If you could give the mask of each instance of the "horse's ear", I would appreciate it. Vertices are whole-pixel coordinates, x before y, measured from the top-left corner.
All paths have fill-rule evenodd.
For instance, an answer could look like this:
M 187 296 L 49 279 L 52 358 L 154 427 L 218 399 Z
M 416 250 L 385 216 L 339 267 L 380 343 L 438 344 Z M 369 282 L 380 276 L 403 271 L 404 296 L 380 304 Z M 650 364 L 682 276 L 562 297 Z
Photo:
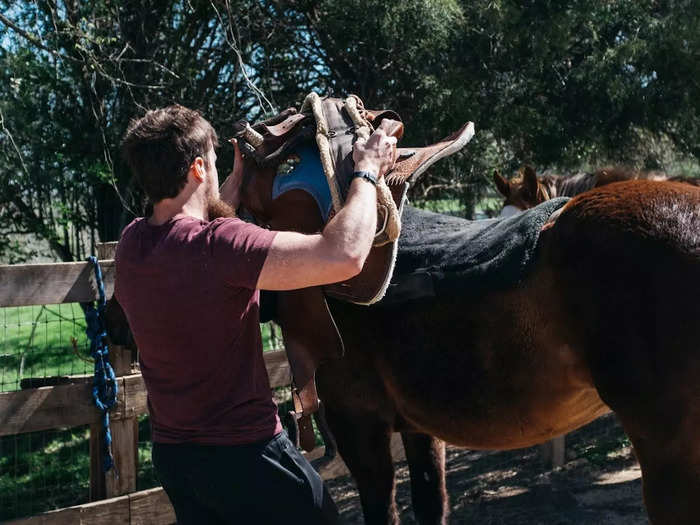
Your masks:
M 494 170 L 493 175 L 493 179 L 499 192 L 505 197 L 510 197 L 510 186 L 507 180 L 500 174 L 498 170 Z
M 523 185 L 528 195 L 534 198 L 537 194 L 538 182 L 535 170 L 530 166 L 528 165 L 523 168 Z

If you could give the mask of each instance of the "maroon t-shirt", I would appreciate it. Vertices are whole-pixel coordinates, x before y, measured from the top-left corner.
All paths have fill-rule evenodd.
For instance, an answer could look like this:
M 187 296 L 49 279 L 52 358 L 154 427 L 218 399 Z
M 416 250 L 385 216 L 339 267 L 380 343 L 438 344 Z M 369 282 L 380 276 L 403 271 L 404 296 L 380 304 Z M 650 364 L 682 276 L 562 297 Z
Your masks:
M 236 219 L 219 219 L 209 222 L 186 216 L 177 216 L 161 226 L 150 226 L 145 219 L 137 219 L 124 229 L 116 251 L 115 295 L 125 312 L 138 347 L 141 370 L 146 385 L 154 441 L 162 443 L 190 442 L 221 445 L 245 444 L 269 438 L 281 431 L 264 361 L 259 323 L 259 291 L 254 289 L 275 233 Z

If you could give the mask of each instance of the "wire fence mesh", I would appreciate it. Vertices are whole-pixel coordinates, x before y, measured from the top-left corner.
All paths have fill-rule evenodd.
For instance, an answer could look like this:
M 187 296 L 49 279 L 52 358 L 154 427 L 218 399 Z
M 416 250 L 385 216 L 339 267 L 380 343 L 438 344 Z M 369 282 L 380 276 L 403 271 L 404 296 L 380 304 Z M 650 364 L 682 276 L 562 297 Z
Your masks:
M 89 357 L 89 344 L 85 332 L 85 322 L 83 312 L 78 303 L 0 308 L 0 392 L 12 391 L 39 385 L 48 378 L 89 374 L 93 373 L 93 364 Z
M 89 498 L 89 426 L 82 426 L 69 429 L 46 431 L 0 437 L 0 521 L 31 515 L 58 508 L 87 502 Z

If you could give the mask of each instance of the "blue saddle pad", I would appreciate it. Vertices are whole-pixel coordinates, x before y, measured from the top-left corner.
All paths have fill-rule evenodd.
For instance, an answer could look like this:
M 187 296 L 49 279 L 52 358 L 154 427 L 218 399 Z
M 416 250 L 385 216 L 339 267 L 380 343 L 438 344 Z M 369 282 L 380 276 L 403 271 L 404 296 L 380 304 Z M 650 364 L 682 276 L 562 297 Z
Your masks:
M 301 189 L 309 193 L 315 200 L 318 206 L 324 223 L 328 221 L 332 205 L 331 193 L 320 159 L 318 150 L 315 146 L 305 145 L 295 151 L 300 160 L 289 173 L 277 175 L 273 181 L 272 194 L 273 200 L 291 190 Z
M 398 293 L 401 281 L 419 274 L 428 275 L 437 295 L 459 293 L 466 290 L 503 289 L 514 286 L 524 278 L 533 261 L 541 229 L 552 213 L 568 202 L 569 198 L 555 198 L 513 217 L 472 221 L 460 218 L 426 211 L 411 207 L 406 207 L 402 216 L 402 231 L 399 240 L 398 255 L 392 281 Z M 393 295 L 391 285 L 386 297 Z

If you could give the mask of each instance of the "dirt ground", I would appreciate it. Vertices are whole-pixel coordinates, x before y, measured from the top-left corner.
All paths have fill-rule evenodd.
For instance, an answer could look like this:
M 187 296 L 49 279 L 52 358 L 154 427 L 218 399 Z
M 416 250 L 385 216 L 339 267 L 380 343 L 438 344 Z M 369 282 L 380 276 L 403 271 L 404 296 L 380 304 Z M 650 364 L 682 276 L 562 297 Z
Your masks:
M 482 452 L 447 448 L 447 484 L 451 510 L 450 524 L 509 525 L 639 525 L 648 523 L 642 502 L 640 469 L 626 437 L 613 415 L 607 415 L 566 437 L 566 462 L 563 467 L 552 471 L 547 470 L 543 464 L 539 447 L 505 452 Z M 345 523 L 356 524 L 363 523 L 359 497 L 353 480 L 348 475 L 327 482 Z M 406 462 L 396 464 L 397 502 L 403 524 L 416 524 L 411 508 L 410 499 L 410 483 Z

